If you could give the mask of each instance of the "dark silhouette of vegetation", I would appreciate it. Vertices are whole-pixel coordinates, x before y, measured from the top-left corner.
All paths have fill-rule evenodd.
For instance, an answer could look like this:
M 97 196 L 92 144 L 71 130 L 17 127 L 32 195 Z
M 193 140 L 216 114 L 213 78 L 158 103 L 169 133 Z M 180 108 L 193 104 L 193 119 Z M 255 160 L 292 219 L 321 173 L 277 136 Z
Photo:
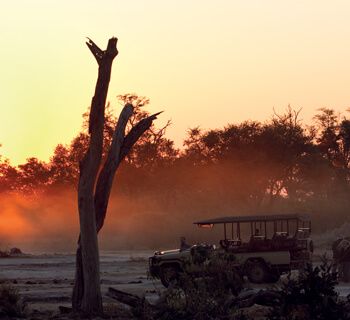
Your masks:
M 294 319 L 319 320 L 341 320 L 349 319 L 350 315 L 350 304 L 349 297 L 345 300 L 340 298 L 335 289 L 337 283 L 337 274 L 332 271 L 332 264 L 324 260 L 321 266 L 312 267 L 311 265 L 307 265 L 298 275 L 294 280 L 290 275 L 279 292 L 281 296 L 279 303 L 275 305 L 270 315 L 269 319 L 274 320 L 290 320 Z
M 3 319 L 26 318 L 26 305 L 21 299 L 17 289 L 8 284 L 2 284 L 0 287 L 0 318 Z
M 189 129 L 182 149 L 177 149 L 172 141 L 164 135 L 170 123 L 159 129 L 152 125 L 149 131 L 138 141 L 120 166 L 117 178 L 120 182 L 112 191 L 112 196 L 139 199 L 148 199 L 164 212 L 175 212 L 180 216 L 184 211 L 188 217 L 196 218 L 196 214 L 202 218 L 214 211 L 225 214 L 266 211 L 304 211 L 315 213 L 318 219 L 314 224 L 315 230 L 321 230 L 323 226 L 334 227 L 347 219 L 348 214 L 350 183 L 350 121 L 344 116 L 337 115 L 334 110 L 324 108 L 319 110 L 311 125 L 305 125 L 299 119 L 299 113 L 289 107 L 283 115 L 274 114 L 270 120 L 265 122 L 249 121 L 237 124 L 230 124 L 220 129 L 203 130 L 198 127 Z M 83 129 L 68 145 L 58 144 L 49 162 L 45 163 L 31 157 L 26 163 L 17 167 L 12 166 L 8 160 L 2 158 L 0 165 L 0 193 L 19 193 L 33 196 L 76 187 L 79 169 L 78 164 L 87 148 L 88 139 L 87 130 L 87 119 L 85 114 Z M 133 94 L 118 96 L 122 104 L 130 102 L 137 106 L 134 115 L 129 119 L 127 130 L 144 117 L 150 115 L 145 111 L 150 100 Z M 104 142 L 102 164 L 105 160 L 107 151 L 117 119 L 108 104 L 105 115 Z
M 139 319 L 161 319 L 174 320 L 179 319 L 190 320 L 194 319 L 199 320 L 222 319 L 242 320 L 244 319 L 238 309 L 230 303 L 239 294 L 242 289 L 242 280 L 238 272 L 234 266 L 235 262 L 233 257 L 229 255 L 215 255 L 205 257 L 201 256 L 197 265 L 200 269 L 200 276 L 195 277 L 186 273 L 182 273 L 178 278 L 173 280 L 167 290 L 159 294 L 160 296 L 156 304 L 151 304 L 146 300 L 133 295 L 113 288 L 109 288 L 108 295 L 112 298 L 117 300 L 132 307 L 132 313 Z
M 208 276 L 196 278 L 184 273 L 180 278 L 159 295 L 160 297 L 156 304 L 150 305 L 146 300 L 110 287 L 108 295 L 112 298 L 131 307 L 135 316 L 142 319 L 196 319 L 200 320 L 223 319 L 255 319 L 259 312 L 259 318 L 274 320 L 341 320 L 349 319 L 350 313 L 350 298 L 341 298 L 335 290 L 337 283 L 337 274 L 332 271 L 332 266 L 325 258 L 320 266 L 313 267 L 308 265 L 296 275 L 289 274 L 280 286 L 258 290 L 241 290 L 242 281 L 233 276 L 228 287 L 228 270 L 234 270 L 225 260 L 217 259 L 210 265 L 203 264 L 203 270 L 207 271 Z
M 199 319 L 197 320 L 224 318 L 236 311 L 229 303 L 242 289 L 242 280 L 234 266 L 234 261 L 222 258 L 211 259 L 209 264 L 201 264 L 201 272 L 202 278 L 194 277 L 188 274 L 182 274 L 178 280 L 178 282 L 175 286 L 171 286 L 165 293 L 162 298 L 165 305 L 163 312 L 157 315 L 158 319 Z M 239 311 L 232 319 L 241 319 Z

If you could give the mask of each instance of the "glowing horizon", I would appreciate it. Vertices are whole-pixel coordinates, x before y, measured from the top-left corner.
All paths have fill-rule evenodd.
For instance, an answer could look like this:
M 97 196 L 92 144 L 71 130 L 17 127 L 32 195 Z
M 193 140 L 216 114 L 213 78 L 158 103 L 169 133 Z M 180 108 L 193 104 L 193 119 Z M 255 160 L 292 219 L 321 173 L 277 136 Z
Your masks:
M 115 59 L 109 93 L 109 101 L 117 108 L 116 95 L 132 92 L 151 98 L 150 112 L 166 110 L 156 123 L 161 126 L 170 118 L 173 124 L 166 135 L 180 145 L 187 128 L 199 125 L 204 128 L 215 128 L 249 119 L 263 121 L 269 118 L 275 109 L 281 113 L 289 104 L 298 109 L 303 108 L 301 116 L 308 123 L 318 108 L 329 107 L 343 113 L 350 105 L 350 92 L 348 86 L 350 47 L 350 3 L 346 1 L 277 1 L 273 0 L 231 1 L 164 1 L 158 0 L 125 2 L 121 1 L 53 1 L 35 0 L 19 2 L 3 2 L 0 17 L 0 27 L 3 33 L 0 60 L 1 109 L 0 154 L 10 159 L 12 164 L 22 163 L 31 155 L 47 161 L 58 143 L 69 143 L 81 128 L 82 116 L 90 103 L 96 81 L 97 65 L 84 43 L 86 35 L 103 48 L 111 36 L 118 37 L 119 56 Z

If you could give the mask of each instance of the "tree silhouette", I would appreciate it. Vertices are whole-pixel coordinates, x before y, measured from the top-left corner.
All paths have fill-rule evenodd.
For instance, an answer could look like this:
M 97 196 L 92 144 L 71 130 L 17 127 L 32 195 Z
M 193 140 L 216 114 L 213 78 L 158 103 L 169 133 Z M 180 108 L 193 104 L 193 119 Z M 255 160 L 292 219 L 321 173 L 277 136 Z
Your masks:
M 99 255 L 97 235 L 104 223 L 110 194 L 115 173 L 122 161 L 144 132 L 151 127 L 153 121 L 159 113 L 147 117 L 140 120 L 125 134 L 127 124 L 134 111 L 133 104 L 126 103 L 121 112 L 114 130 L 105 162 L 100 170 L 101 161 L 103 156 L 103 147 L 106 118 L 105 117 L 106 98 L 111 74 L 112 63 L 117 54 L 117 38 L 111 38 L 108 42 L 107 49 L 103 52 L 90 38 L 87 45 L 98 63 L 98 77 L 89 117 L 89 141 L 88 148 L 79 165 L 78 201 L 80 228 L 80 233 L 76 258 L 76 270 L 75 283 L 73 291 L 72 304 L 74 310 L 83 312 L 88 315 L 99 314 L 103 312 L 100 284 L 99 263 Z

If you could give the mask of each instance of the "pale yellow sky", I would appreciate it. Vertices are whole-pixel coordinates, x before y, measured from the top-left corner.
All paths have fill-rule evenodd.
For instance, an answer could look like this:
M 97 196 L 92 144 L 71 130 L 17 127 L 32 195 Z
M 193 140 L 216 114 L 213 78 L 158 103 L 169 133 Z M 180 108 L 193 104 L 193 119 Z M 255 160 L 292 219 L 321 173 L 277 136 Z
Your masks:
M 350 106 L 350 1 L 228 0 L 171 0 L 123 1 L 119 0 L 101 1 L 36 0 L 8 1 L 0 0 L 0 21 L 1 39 L 0 62 L 0 141 L 3 145 L 0 153 L 9 158 L 13 164 L 24 162 L 27 157 L 34 156 L 47 161 L 57 143 L 68 143 L 79 130 L 82 122 L 81 116 L 90 103 L 96 79 L 97 65 L 84 43 L 86 35 L 104 48 L 110 36 L 119 37 L 119 55 L 115 61 L 108 98 L 117 108 L 116 95 L 132 91 L 151 98 L 150 111 L 166 110 L 157 122 L 160 126 L 170 118 L 173 124 L 167 135 L 180 145 L 187 128 L 198 125 L 204 128 L 221 127 L 228 123 L 251 119 L 264 120 L 270 117 L 274 108 L 281 112 L 289 103 L 296 108 L 303 107 L 302 118 L 309 121 L 318 108 L 328 106 L 342 112 Z

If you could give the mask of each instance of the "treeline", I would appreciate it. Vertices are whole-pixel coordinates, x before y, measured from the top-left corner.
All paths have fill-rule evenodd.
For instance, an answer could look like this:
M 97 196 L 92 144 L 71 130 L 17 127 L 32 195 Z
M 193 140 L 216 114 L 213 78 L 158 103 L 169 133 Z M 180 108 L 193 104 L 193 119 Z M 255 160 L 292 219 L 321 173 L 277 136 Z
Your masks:
M 117 175 L 113 195 L 134 199 L 151 199 L 165 213 L 170 211 L 178 214 L 179 220 L 188 214 L 201 216 L 240 213 L 287 211 L 300 211 L 313 213 L 323 221 L 335 223 L 335 213 L 339 223 L 346 220 L 348 215 L 350 183 L 350 122 L 345 115 L 338 115 L 334 110 L 326 108 L 319 109 L 310 126 L 299 121 L 299 113 L 289 107 L 283 115 L 274 114 L 267 122 L 247 121 L 237 124 L 229 124 L 221 129 L 202 130 L 198 127 L 188 130 L 182 149 L 177 149 L 172 141 L 164 136 L 170 121 L 162 128 L 153 127 L 142 138 L 122 165 Z M 34 158 L 29 158 L 26 163 L 14 168 L 7 159 L 0 162 L 0 193 L 20 193 L 28 195 L 54 192 L 60 188 L 72 188 L 76 186 L 79 173 L 79 162 L 86 149 L 88 140 L 86 118 L 85 114 L 83 129 L 68 145 L 58 144 L 49 162 L 44 162 Z M 119 97 L 122 102 L 131 101 L 137 106 L 135 114 L 130 121 L 128 129 L 145 114 L 144 107 L 150 102 L 146 98 L 128 94 Z M 106 113 L 105 146 L 109 144 L 116 120 L 109 106 Z

